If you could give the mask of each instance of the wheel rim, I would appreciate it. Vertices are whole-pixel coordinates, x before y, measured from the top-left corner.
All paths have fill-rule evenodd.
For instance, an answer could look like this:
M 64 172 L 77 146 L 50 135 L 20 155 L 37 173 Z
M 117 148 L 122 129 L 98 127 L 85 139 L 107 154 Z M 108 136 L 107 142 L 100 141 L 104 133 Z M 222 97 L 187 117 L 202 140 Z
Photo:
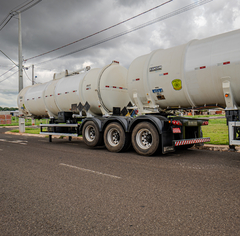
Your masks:
M 119 143 L 120 139 L 120 135 L 118 130 L 114 128 L 112 128 L 108 131 L 107 136 L 108 143 L 112 146 L 117 146 Z
M 88 140 L 86 141 L 92 142 L 95 138 L 95 130 L 93 126 L 90 125 L 86 127 L 85 134 L 85 138 Z
M 150 148 L 152 145 L 152 135 L 150 131 L 151 130 L 145 129 L 141 129 L 137 132 L 136 136 L 136 140 L 137 144 L 141 149 L 145 149 L 145 150 Z

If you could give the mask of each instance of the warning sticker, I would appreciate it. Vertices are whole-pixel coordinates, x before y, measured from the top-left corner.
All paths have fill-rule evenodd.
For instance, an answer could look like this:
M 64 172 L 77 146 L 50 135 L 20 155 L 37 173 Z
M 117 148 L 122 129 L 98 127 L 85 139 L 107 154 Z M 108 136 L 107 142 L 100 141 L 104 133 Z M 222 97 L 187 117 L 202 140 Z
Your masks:
M 182 88 L 182 81 L 180 79 L 176 79 L 172 81 L 172 85 L 175 90 L 181 90 Z
M 152 92 L 155 93 L 159 93 L 163 92 L 163 89 L 162 88 L 158 88 L 156 89 L 152 89 Z

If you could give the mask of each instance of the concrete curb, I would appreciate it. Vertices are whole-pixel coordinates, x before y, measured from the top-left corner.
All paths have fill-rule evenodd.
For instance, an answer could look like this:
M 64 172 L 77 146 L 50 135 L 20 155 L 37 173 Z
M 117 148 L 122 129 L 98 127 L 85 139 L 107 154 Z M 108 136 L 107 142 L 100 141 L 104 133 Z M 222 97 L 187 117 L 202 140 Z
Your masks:
M 44 138 L 49 136 L 47 135 L 40 134 L 36 134 L 20 133 L 15 133 L 8 131 L 4 133 L 7 134 L 21 136 L 29 136 L 36 137 L 40 137 Z M 58 135 L 52 135 L 52 138 L 64 139 L 68 139 L 68 138 L 66 135 L 65 137 Z M 72 137 L 72 140 L 82 140 L 82 137 Z
M 229 146 L 227 145 L 218 145 L 204 144 L 204 146 L 195 146 L 191 148 L 194 149 L 203 149 L 213 151 L 227 152 L 231 152 L 233 151 L 229 151 Z M 238 151 L 240 154 L 240 146 L 236 146 L 235 148 L 237 153 Z
M 229 152 L 229 146 L 227 145 L 218 145 L 204 144 L 204 146 L 195 146 L 190 149 L 194 149 L 209 150 L 212 151 Z M 8 131 L 4 133 L 6 134 L 22 136 L 43 137 L 42 138 L 48 137 L 47 136 L 49 135 L 35 134 L 19 133 L 15 133 Z M 64 139 L 68 139 L 68 137 L 64 137 L 57 135 L 53 135 L 52 138 L 56 138 L 60 139 L 60 138 Z M 81 137 L 72 137 L 72 140 L 83 140 L 83 138 Z M 240 146 L 236 146 L 236 152 L 240 153 Z

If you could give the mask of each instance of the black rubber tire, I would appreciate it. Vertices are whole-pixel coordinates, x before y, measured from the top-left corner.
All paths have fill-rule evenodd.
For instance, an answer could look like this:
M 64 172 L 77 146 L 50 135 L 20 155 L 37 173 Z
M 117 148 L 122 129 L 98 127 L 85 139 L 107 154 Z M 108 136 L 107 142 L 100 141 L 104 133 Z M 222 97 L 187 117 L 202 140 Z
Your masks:
M 138 124 L 137 124 L 133 130 L 132 135 L 132 143 L 133 147 L 138 154 L 148 156 L 154 155 L 157 151 L 159 147 L 160 138 L 157 130 L 154 125 L 148 122 L 142 122 Z M 147 133 L 147 137 L 146 135 Z M 144 137 L 144 141 L 143 139 Z
M 110 123 L 106 128 L 104 132 L 104 142 L 107 149 L 111 152 L 120 152 L 125 151 L 129 146 L 130 148 L 130 134 L 125 132 L 121 124 L 120 124 L 116 122 L 112 122 L 114 123 Z
M 86 145 L 90 147 L 94 147 L 100 145 L 101 145 L 102 141 L 103 138 L 101 132 L 100 134 L 99 127 L 92 121 L 88 121 L 84 124 L 83 128 L 82 133 L 83 140 Z

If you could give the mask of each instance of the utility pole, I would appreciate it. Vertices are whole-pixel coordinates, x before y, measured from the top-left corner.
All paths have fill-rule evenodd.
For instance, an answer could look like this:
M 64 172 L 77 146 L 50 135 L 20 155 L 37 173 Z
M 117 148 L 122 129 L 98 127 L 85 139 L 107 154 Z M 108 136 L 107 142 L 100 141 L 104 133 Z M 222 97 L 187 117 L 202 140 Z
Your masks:
M 22 59 L 22 41 L 21 24 L 21 14 L 19 11 L 18 18 L 18 28 L 19 26 L 18 32 L 19 46 L 18 51 L 19 67 L 19 93 L 23 88 L 23 76 Z
M 35 83 L 34 78 L 34 66 L 32 63 L 32 85 L 36 84 Z M 32 125 L 35 125 L 35 120 L 36 119 L 32 118 Z
M 19 44 L 18 53 L 19 65 L 18 63 L 19 71 L 19 93 L 23 88 L 23 76 L 22 59 L 22 41 L 21 24 L 21 12 L 19 12 L 18 15 L 18 38 Z M 18 115 L 20 115 L 19 120 L 19 133 L 24 133 L 25 131 L 25 118 L 23 118 L 22 119 L 21 114 Z
M 32 63 L 32 85 L 34 85 L 35 84 L 34 79 L 34 65 Z

